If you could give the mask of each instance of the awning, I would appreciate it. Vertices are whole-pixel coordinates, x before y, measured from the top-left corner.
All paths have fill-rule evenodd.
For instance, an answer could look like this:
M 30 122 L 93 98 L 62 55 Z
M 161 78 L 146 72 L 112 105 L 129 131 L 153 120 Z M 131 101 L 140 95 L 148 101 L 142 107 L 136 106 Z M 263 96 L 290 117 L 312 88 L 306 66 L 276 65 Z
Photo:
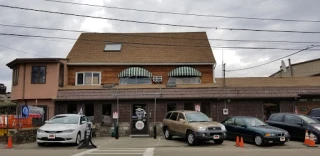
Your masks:
M 201 72 L 191 67 L 179 67 L 169 72 L 168 76 L 170 77 L 185 76 L 200 76 L 202 75 Z
M 147 70 L 140 67 L 132 67 L 128 68 L 120 72 L 118 75 L 119 78 L 128 77 L 138 76 L 143 77 L 152 77 L 151 71 L 150 73 L 148 70 Z

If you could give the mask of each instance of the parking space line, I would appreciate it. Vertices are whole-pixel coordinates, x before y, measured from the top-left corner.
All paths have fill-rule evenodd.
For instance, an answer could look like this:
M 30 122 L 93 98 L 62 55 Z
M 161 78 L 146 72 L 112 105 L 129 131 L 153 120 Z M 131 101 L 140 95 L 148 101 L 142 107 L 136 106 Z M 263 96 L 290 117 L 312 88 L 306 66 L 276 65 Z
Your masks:
M 141 155 L 145 153 L 89 153 L 85 155 L 111 155 L 109 154 L 116 155 L 127 155 L 125 154 L 132 155 Z
M 143 155 L 144 156 L 153 156 L 154 152 L 154 148 L 147 148 Z
M 77 154 L 71 155 L 74 156 L 82 156 L 90 153 L 98 150 L 99 149 L 89 149 L 91 150 L 87 150 Z

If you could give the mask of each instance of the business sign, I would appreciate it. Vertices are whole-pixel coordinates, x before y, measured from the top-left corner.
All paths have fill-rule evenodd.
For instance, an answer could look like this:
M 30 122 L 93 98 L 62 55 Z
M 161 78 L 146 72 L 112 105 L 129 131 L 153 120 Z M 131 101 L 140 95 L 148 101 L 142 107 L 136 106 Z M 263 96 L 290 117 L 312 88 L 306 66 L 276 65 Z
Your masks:
M 118 119 L 118 113 L 117 112 L 113 112 L 113 119 Z
M 30 110 L 28 106 L 23 105 L 21 108 L 22 109 L 21 114 L 22 118 L 27 118 L 29 115 L 29 110 Z
M 228 109 L 223 109 L 223 115 L 228 115 Z
M 144 122 L 140 121 L 137 121 L 135 125 L 136 129 L 141 130 L 143 129 L 145 125 Z
M 201 105 L 197 104 L 195 106 L 195 111 L 200 112 L 200 106 Z

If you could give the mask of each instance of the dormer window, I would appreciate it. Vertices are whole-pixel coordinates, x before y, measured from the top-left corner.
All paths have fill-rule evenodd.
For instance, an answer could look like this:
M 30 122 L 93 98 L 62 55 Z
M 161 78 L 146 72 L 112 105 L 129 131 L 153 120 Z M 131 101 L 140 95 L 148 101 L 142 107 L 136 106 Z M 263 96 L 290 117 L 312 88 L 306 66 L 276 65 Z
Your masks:
M 122 43 L 107 43 L 104 49 L 105 52 L 108 52 L 121 51 L 122 45 Z

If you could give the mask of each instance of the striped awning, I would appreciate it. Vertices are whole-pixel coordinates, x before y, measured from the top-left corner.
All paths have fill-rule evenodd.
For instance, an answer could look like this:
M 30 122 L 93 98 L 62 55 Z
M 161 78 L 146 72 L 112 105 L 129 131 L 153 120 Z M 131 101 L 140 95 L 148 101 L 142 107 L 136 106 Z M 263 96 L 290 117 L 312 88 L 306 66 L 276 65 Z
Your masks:
M 179 67 L 169 72 L 168 76 L 171 77 L 186 76 L 200 76 L 202 75 L 201 72 L 191 67 Z
M 141 77 L 152 77 L 151 71 L 150 73 L 148 70 L 147 70 L 140 67 L 132 67 L 128 68 L 120 72 L 118 75 L 119 78 L 128 77 L 140 76 Z

